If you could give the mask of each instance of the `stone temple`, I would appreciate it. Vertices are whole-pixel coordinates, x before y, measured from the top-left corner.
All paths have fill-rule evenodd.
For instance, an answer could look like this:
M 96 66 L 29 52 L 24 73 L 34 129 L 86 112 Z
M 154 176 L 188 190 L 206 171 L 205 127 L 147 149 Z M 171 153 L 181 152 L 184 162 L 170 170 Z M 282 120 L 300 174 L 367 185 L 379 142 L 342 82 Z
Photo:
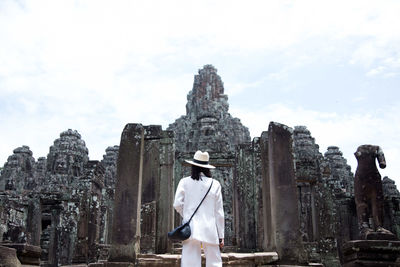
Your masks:
M 359 239 L 356 209 L 354 197 L 354 175 L 338 147 L 330 146 L 323 154 L 306 126 L 291 127 L 271 121 L 268 128 L 257 137 L 251 139 L 249 131 L 239 120 L 230 115 L 228 101 L 221 78 L 212 65 L 205 65 L 194 78 L 193 89 L 187 94 L 186 114 L 172 122 L 165 131 L 158 125 L 127 124 L 121 135 L 121 144 L 107 147 L 102 161 L 90 160 L 85 142 L 77 131 L 69 129 L 61 133 L 49 150 L 47 157 L 33 158 L 33 153 L 27 145 L 15 149 L 1 169 L 0 178 L 0 266 L 180 266 L 180 244 L 170 242 L 165 234 L 180 223 L 180 218 L 172 209 L 173 196 L 179 179 L 190 174 L 190 166 L 183 160 L 191 158 L 197 149 L 209 151 L 211 164 L 217 167 L 212 174 L 222 185 L 225 215 L 225 247 L 223 251 L 224 266 L 278 266 L 282 265 L 321 266 L 342 266 L 348 254 L 345 249 L 347 241 Z M 384 196 L 384 226 L 400 239 L 400 194 L 392 180 L 385 176 L 382 181 Z

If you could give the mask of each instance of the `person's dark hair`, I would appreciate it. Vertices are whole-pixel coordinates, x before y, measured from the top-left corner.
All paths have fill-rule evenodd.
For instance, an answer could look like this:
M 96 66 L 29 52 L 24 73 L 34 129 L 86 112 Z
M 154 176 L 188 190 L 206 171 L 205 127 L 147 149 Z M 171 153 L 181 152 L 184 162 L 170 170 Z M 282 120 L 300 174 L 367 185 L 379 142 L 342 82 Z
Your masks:
M 191 178 L 195 180 L 199 180 L 200 178 L 200 173 L 203 172 L 205 176 L 212 178 L 211 173 L 211 172 L 209 168 L 205 168 L 194 165 L 192 165 L 192 169 Z

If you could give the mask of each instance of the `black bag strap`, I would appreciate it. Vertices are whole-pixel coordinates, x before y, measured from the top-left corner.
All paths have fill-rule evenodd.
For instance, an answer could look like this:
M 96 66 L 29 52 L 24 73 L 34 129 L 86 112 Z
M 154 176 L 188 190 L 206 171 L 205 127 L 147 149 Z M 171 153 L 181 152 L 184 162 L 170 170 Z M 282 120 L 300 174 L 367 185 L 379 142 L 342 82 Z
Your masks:
M 213 183 L 213 178 L 210 186 L 208 190 L 200 203 L 190 218 L 186 223 L 190 223 L 191 220 L 201 205 L 208 194 L 211 188 Z

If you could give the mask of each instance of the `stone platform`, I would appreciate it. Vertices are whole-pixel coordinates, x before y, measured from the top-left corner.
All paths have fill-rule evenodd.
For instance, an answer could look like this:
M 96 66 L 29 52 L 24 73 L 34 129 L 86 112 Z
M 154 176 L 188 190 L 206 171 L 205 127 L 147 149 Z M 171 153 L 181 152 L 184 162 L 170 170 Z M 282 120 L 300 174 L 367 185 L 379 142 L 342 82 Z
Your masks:
M 373 267 L 389 267 L 400 266 L 400 241 L 384 240 L 353 240 L 345 243 L 343 247 L 343 251 L 344 267 L 356 267 L 360 266 Z
M 223 266 L 247 267 L 266 266 L 277 266 L 272 264 L 278 260 L 278 256 L 276 252 L 258 252 L 256 253 L 222 253 Z M 137 262 L 136 266 L 157 267 L 180 267 L 180 263 L 181 255 L 175 254 L 142 254 L 138 255 Z M 124 263 L 100 262 L 98 263 L 92 263 L 88 265 L 81 264 L 73 265 L 68 265 L 68 267 L 132 267 L 135 265 L 131 263 Z M 205 259 L 203 254 L 203 263 L 205 263 Z

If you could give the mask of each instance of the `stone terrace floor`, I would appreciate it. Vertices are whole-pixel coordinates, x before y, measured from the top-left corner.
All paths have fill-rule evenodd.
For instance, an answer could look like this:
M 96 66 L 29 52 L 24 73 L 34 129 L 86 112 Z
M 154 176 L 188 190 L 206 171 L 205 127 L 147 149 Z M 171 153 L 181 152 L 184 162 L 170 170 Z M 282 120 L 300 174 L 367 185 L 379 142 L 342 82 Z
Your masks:
M 223 266 L 247 267 L 264 266 L 275 266 L 272 264 L 278 260 L 278 256 L 276 252 L 259 252 L 255 253 L 222 253 Z M 175 254 L 140 254 L 137 259 L 137 266 L 156 267 L 180 267 L 180 263 L 181 255 Z M 134 266 L 133 264 L 129 265 L 129 264 L 105 262 L 99 262 L 97 263 L 92 263 L 88 265 L 83 264 L 69 265 L 61 266 L 64 267 L 123 267 Z M 203 254 L 203 263 L 205 263 L 205 258 Z
M 275 265 L 279 258 L 277 252 L 258 252 L 256 253 L 222 253 L 223 266 L 246 267 L 283 267 L 287 266 L 294 267 L 299 265 Z M 142 254 L 138 256 L 138 257 L 136 266 L 157 267 L 180 267 L 180 261 L 181 255 L 175 254 Z M 83 264 L 60 266 L 63 267 L 134 267 L 135 264 L 123 263 L 99 262 L 97 263 L 92 263 L 88 265 Z M 304 266 L 324 266 L 321 264 L 310 264 Z M 205 266 L 205 258 L 203 254 L 202 265 Z

